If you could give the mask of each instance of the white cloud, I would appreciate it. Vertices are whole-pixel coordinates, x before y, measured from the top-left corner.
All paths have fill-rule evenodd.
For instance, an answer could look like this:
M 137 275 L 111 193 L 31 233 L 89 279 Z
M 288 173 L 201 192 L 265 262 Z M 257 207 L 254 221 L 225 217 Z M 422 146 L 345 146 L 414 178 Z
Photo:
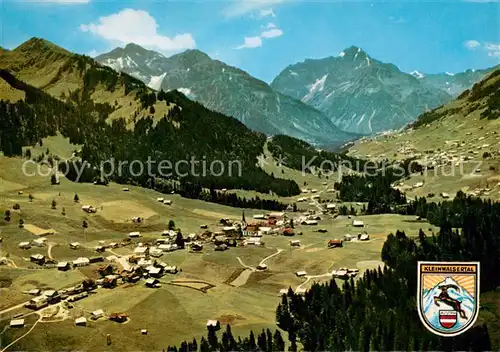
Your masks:
M 124 9 L 119 12 L 111 15 L 99 18 L 98 23 L 82 24 L 79 29 L 84 32 L 89 32 L 102 38 L 114 44 L 123 44 L 134 43 L 151 49 L 155 49 L 166 53 L 170 53 L 176 51 L 195 48 L 196 44 L 194 39 L 190 33 L 177 34 L 173 38 L 162 35 L 158 33 L 158 26 L 155 19 L 146 11 L 130 9 Z
M 235 49 L 244 49 L 257 48 L 262 46 L 262 39 L 267 39 L 279 37 L 283 36 L 283 31 L 277 27 L 274 23 L 268 23 L 266 27 L 267 29 L 263 31 L 260 35 L 253 37 L 245 37 L 245 42 L 241 45 L 236 47 Z
M 471 50 L 472 49 L 474 49 L 480 46 L 481 45 L 479 41 L 475 40 L 468 40 L 464 42 L 465 47 Z
M 270 9 L 261 9 L 259 13 L 259 17 L 263 18 L 266 17 L 270 16 L 272 17 L 276 17 L 275 13 L 274 13 L 273 9 L 269 8 Z
M 488 56 L 493 57 L 499 57 L 500 59 L 500 44 L 489 43 L 485 43 L 484 46 L 485 48 L 488 52 Z
M 232 3 L 228 6 L 223 9 L 223 15 L 228 18 L 232 18 L 239 17 L 256 12 L 260 15 L 267 14 L 267 16 L 273 16 L 274 18 L 274 13 L 270 6 L 280 4 L 285 2 L 285 0 L 238 0 Z
M 90 51 L 91 52 L 86 53 L 86 55 L 93 58 L 99 55 L 99 53 L 94 49 Z
M 464 42 L 464 46 L 470 50 L 473 50 L 477 48 L 481 47 L 485 50 L 486 50 L 488 56 L 493 57 L 500 57 L 500 44 L 492 43 L 486 43 L 488 42 L 481 44 L 479 41 L 475 40 L 468 40 Z
M 500 44 L 486 43 L 485 42 L 485 46 L 486 50 L 491 51 L 500 51 Z
M 268 39 L 277 37 L 281 36 L 285 33 L 273 23 L 269 23 L 264 27 L 267 30 L 262 31 L 259 36 L 247 37 L 244 38 L 244 44 L 241 45 L 235 48 L 237 49 L 261 47 L 263 43 L 262 39 Z
M 273 28 L 273 29 L 268 30 L 261 33 L 261 37 L 264 38 L 271 38 L 278 37 L 283 35 L 283 31 L 281 29 L 277 28 Z
M 244 44 L 240 45 L 241 46 L 236 47 L 236 49 L 253 48 L 261 47 L 262 45 L 262 40 L 260 36 L 255 36 L 253 37 L 245 37 L 244 40 Z

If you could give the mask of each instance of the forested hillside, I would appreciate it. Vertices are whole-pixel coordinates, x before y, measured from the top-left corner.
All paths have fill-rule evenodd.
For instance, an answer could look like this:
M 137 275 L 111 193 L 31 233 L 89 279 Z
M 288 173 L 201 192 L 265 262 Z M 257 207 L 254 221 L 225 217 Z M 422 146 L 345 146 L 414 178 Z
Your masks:
M 481 261 L 481 290 L 483 294 L 493 290 L 500 285 L 500 279 L 495 273 L 500 263 L 500 243 L 499 239 L 500 221 L 500 205 L 467 197 L 462 192 L 451 202 L 426 204 L 423 198 L 414 203 L 417 215 L 428 218 L 431 223 L 441 227 L 438 234 L 426 234 L 421 230 L 417 239 L 408 237 L 404 232 L 389 235 L 382 250 L 382 258 L 388 267 L 383 270 L 367 272 L 362 280 L 347 282 L 341 291 L 332 280 L 329 285 L 316 285 L 306 294 L 305 301 L 290 293 L 277 308 L 278 325 L 289 332 L 293 340 L 296 336 L 307 350 L 428 350 L 495 350 L 499 347 L 490 345 L 487 326 L 479 323 L 472 329 L 461 335 L 451 338 L 441 338 L 427 331 L 419 320 L 416 309 L 417 261 Z
M 268 148 L 274 158 L 280 160 L 288 167 L 297 170 L 305 172 L 311 172 L 314 170 L 324 172 L 336 171 L 340 165 L 358 171 L 363 171 L 367 161 L 351 157 L 345 154 L 338 153 L 317 149 L 308 143 L 296 138 L 284 135 L 277 135 L 272 137 L 268 144 Z M 379 166 L 375 163 L 371 163 L 371 167 L 376 169 Z
M 0 145 L 5 156 L 21 155 L 22 146 L 35 144 L 42 138 L 60 132 L 76 144 L 83 144 L 81 159 L 93 166 L 87 168 L 82 181 L 94 181 L 98 175 L 91 169 L 106 161 L 115 160 L 115 166 L 121 161 L 139 161 L 145 165 L 149 156 L 153 162 L 150 174 L 145 171 L 139 175 L 128 167 L 117 169 L 108 179 L 124 183 L 131 183 L 151 187 L 155 186 L 155 179 L 150 175 L 159 175 L 159 163 L 165 159 L 172 167 L 170 179 L 180 181 L 187 185 L 191 183 L 208 188 L 230 188 L 253 189 L 266 193 L 271 190 L 280 195 L 298 194 L 298 186 L 294 181 L 275 179 L 256 166 L 257 156 L 261 154 L 266 136 L 251 131 L 238 121 L 230 117 L 210 111 L 199 104 L 191 101 L 177 91 L 156 93 L 148 88 L 141 82 L 125 74 L 118 74 L 108 68 L 102 68 L 88 57 L 74 56 L 67 61 L 61 72 L 67 69 L 81 69 L 83 80 L 79 88 L 64 96 L 64 102 L 34 87 L 19 80 L 7 70 L 0 70 L 1 78 L 11 86 L 26 93 L 26 99 L 14 103 L 5 101 L 0 103 L 3 118 L 0 122 Z M 156 106 L 168 107 L 167 113 L 160 119 L 149 116 L 136 120 L 130 129 L 124 119 L 109 119 L 109 115 L 115 111 L 113 104 L 95 102 L 92 98 L 93 91 L 103 86 L 110 91 L 123 89 L 137 100 L 152 115 Z M 193 171 L 189 163 L 190 159 L 207 164 L 205 176 L 200 165 Z M 175 171 L 175 164 L 187 160 Z M 212 171 L 209 167 L 215 160 L 217 164 Z

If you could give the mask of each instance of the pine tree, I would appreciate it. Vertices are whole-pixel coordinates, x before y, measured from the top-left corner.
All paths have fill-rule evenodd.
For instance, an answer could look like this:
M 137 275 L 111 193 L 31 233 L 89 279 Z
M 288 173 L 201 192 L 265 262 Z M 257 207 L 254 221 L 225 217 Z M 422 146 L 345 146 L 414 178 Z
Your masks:
M 169 230 L 173 230 L 175 227 L 175 222 L 172 220 L 170 220 L 168 224 L 168 228 Z
M 250 331 L 249 340 L 249 347 L 251 350 L 255 350 L 257 347 L 253 330 Z
M 34 198 L 32 194 L 30 193 L 28 197 L 29 197 L 29 201 L 32 202 Z
M 24 226 L 24 221 L 25 220 L 21 219 L 19 221 L 19 228 L 23 228 Z
M 273 346 L 272 351 L 285 351 L 285 343 L 283 339 L 279 330 L 276 330 L 274 335 L 273 338 Z
M 258 336 L 257 340 L 257 344 L 258 348 L 262 351 L 266 351 L 267 347 L 267 343 L 266 334 L 264 330 L 262 330 L 262 331 Z
M 224 333 L 223 331 L 221 342 L 221 347 L 226 351 L 230 351 L 230 344 L 229 337 L 227 331 L 225 331 Z
M 207 340 L 203 337 L 202 336 L 200 343 L 200 352 L 211 352 L 210 345 Z
M 79 197 L 76 193 L 74 197 L 74 202 L 77 203 L 79 202 Z
M 188 352 L 188 345 L 186 341 L 183 341 L 181 344 L 179 349 L 177 350 L 180 352 Z
M 237 350 L 237 344 L 232 333 L 230 325 L 228 324 L 226 327 L 226 333 L 228 338 L 229 346 L 229 351 L 233 351 Z
M 52 205 L 52 209 L 56 209 L 57 203 L 54 199 L 51 204 Z
M 291 352 L 296 352 L 297 350 L 296 337 L 295 332 L 291 331 L 290 331 L 288 335 L 290 343 L 290 345 L 288 350 Z
M 4 220 L 8 222 L 10 222 L 11 218 L 11 214 L 10 210 L 6 210 L 5 213 Z
M 208 331 L 208 335 L 207 337 L 210 348 L 213 351 L 217 350 L 219 346 L 218 339 L 214 329 L 209 329 Z
M 267 327 L 266 331 L 267 349 L 265 349 L 269 352 L 273 352 L 273 338 L 271 330 L 268 328 Z
M 184 249 L 185 247 L 185 240 L 184 240 L 181 232 L 179 231 L 177 234 L 175 242 L 179 249 Z

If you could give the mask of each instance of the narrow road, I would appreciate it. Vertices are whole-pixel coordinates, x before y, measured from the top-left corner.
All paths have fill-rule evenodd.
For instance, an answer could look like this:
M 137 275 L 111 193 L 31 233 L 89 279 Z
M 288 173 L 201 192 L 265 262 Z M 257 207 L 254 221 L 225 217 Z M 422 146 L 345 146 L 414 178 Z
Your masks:
M 57 245 L 57 243 L 49 242 L 48 245 L 48 252 L 47 254 L 49 259 L 54 260 L 53 256 L 52 255 L 52 248 Z
M 312 198 L 311 197 L 311 201 L 316 204 L 315 205 L 320 212 L 322 212 L 324 210 L 321 206 L 321 205 L 316 199 Z M 315 194 L 320 195 L 326 191 L 330 187 L 334 188 L 333 187 L 333 183 L 331 186 L 327 185 L 321 190 L 317 193 Z
M 2 315 L 10 311 L 18 309 L 23 308 L 25 304 L 29 302 L 30 301 L 26 301 L 26 302 L 21 303 L 15 306 L 13 306 L 9 308 L 5 309 L 1 311 L 0 310 L 0 315 Z
M 269 259 L 277 255 L 283 251 L 283 249 L 276 248 L 277 250 L 277 252 L 272 254 L 261 260 L 262 261 L 258 264 L 260 265 L 263 265 Z M 252 271 L 256 271 L 258 270 L 254 267 L 244 264 L 242 260 L 238 257 L 236 257 L 236 258 L 242 266 Z
M 249 266 L 243 263 L 241 259 L 238 257 L 236 257 L 236 258 L 242 266 L 252 271 L 252 272 L 257 270 L 256 269 L 256 268 Z
M 120 255 L 112 250 L 111 249 L 107 249 L 107 253 L 108 252 L 114 255 L 117 258 L 112 258 L 121 265 L 125 270 L 129 270 L 130 266 L 130 265 L 127 259 L 128 259 L 129 256 L 124 256 Z
M 10 264 L 11 267 L 18 268 L 18 267 L 12 259 L 7 259 L 7 260 Z
M 301 284 L 297 286 L 295 291 L 296 291 L 301 288 L 303 288 L 301 287 L 310 281 L 310 280 L 315 278 L 332 277 L 332 274 L 330 273 L 324 273 L 326 274 L 316 275 L 307 275 L 305 276 L 306 280 Z
M 266 263 L 264 262 L 271 258 L 277 255 L 283 251 L 283 249 L 281 249 L 277 248 L 277 252 L 271 255 L 270 255 L 262 260 L 259 264 L 260 265 L 262 265 Z

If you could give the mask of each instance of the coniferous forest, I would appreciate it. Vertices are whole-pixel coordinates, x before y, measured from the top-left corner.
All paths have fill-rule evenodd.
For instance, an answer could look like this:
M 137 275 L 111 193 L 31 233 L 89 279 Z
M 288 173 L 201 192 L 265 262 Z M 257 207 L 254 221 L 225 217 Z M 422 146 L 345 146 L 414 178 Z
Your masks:
M 379 167 L 377 163 L 361 159 L 357 159 L 344 154 L 332 152 L 324 150 L 318 150 L 306 142 L 290 136 L 282 135 L 277 135 L 272 137 L 268 144 L 268 149 L 275 159 L 282 160 L 284 165 L 293 169 L 305 172 L 312 172 L 314 168 L 326 173 L 336 171 L 342 166 L 348 167 L 354 170 L 362 172 L 368 165 L 375 169 Z
M 440 226 L 440 233 L 426 233 L 422 230 L 417 234 L 407 234 L 399 231 L 388 236 L 384 244 L 381 256 L 385 267 L 368 271 L 358 280 L 347 280 L 340 288 L 334 279 L 327 284 L 314 284 L 304 297 L 294 294 L 291 290 L 283 296 L 276 312 L 277 326 L 286 331 L 290 351 L 297 351 L 299 342 L 306 351 L 421 351 L 493 351 L 487 326 L 478 321 L 474 327 L 457 337 L 440 337 L 429 332 L 420 322 L 417 311 L 417 261 L 481 261 L 481 294 L 499 289 L 500 279 L 496 269 L 500 266 L 500 204 L 467 197 L 460 192 L 453 201 L 428 204 L 424 198 L 416 200 L 411 206 L 415 213 L 427 218 L 433 225 Z M 256 339 L 253 332 L 240 343 L 227 344 L 227 332 L 223 333 L 222 342 L 210 331 L 208 337 L 199 351 L 276 351 L 265 346 L 249 342 Z M 169 351 L 196 351 L 192 344 L 185 342 L 179 347 L 168 347 Z

